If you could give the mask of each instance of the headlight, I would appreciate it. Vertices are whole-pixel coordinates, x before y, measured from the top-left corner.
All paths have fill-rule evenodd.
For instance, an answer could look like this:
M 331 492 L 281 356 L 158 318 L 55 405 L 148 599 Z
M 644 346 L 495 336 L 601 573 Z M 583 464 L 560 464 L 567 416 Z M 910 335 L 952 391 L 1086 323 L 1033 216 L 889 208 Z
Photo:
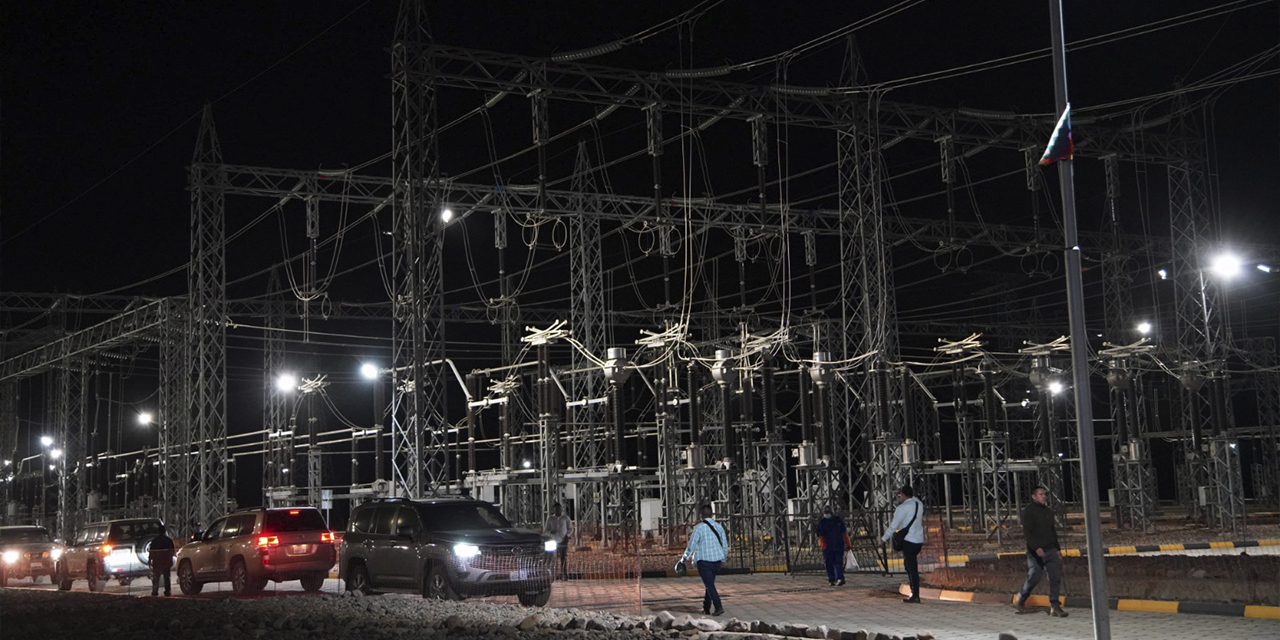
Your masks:
M 554 540 L 548 540 L 544 542 L 544 550 L 547 552 L 555 552 L 557 549 L 557 542 Z
M 58 560 L 62 554 L 62 548 L 53 548 L 50 555 L 53 560 Z
M 20 553 L 16 550 L 8 550 L 3 553 L 3 561 L 7 564 L 12 564 L 17 563 L 20 557 Z
M 453 551 L 456 556 L 462 559 L 470 559 L 480 554 L 480 550 L 479 547 L 473 544 L 465 543 L 454 544 Z

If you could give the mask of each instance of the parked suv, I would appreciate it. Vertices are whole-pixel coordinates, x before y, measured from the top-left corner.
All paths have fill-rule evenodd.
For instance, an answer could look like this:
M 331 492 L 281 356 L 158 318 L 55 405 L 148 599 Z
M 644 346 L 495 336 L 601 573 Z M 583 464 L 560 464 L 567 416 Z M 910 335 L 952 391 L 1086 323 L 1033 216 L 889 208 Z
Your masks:
M 0 587 L 8 586 L 9 580 L 31 577 L 34 583 L 41 576 L 48 576 L 51 583 L 56 581 L 57 567 L 62 551 L 62 546 L 54 542 L 45 528 L 38 526 L 0 526 Z
M 555 541 L 534 531 L 515 528 L 493 504 L 475 499 L 445 498 L 414 500 L 391 498 L 364 503 L 353 510 L 340 550 L 339 575 L 349 590 L 370 593 L 378 590 L 419 592 L 427 598 L 458 599 L 469 596 L 516 595 L 525 606 L 544 606 L 550 598 Z
M 60 590 L 70 589 L 75 579 L 86 579 L 91 591 L 99 591 L 104 588 L 108 579 L 116 578 L 122 586 L 128 585 L 136 577 L 150 577 L 149 547 L 151 542 L 160 532 L 161 520 L 153 518 L 117 520 L 86 525 L 80 528 L 64 550 L 59 570 Z
M 259 592 L 271 581 L 299 580 L 307 591 L 319 591 L 336 559 L 334 537 L 319 510 L 307 507 L 290 508 L 260 508 L 237 511 L 213 522 L 199 539 L 183 546 L 176 555 L 175 562 L 181 591 L 187 595 L 199 594 L 206 583 L 230 581 L 235 595 L 249 595 Z

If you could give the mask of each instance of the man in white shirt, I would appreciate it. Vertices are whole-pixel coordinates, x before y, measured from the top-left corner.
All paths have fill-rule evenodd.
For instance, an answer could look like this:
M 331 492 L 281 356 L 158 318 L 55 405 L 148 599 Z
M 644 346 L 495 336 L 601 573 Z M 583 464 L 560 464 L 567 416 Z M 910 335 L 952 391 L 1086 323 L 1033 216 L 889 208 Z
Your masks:
M 555 503 L 552 508 L 552 515 L 548 518 L 543 532 L 552 537 L 557 543 L 560 571 L 560 579 L 568 580 L 567 563 L 567 551 L 569 544 L 569 538 L 572 531 L 572 524 L 570 518 L 562 513 L 561 503 Z
M 900 504 L 896 509 L 892 520 L 882 537 L 882 541 L 889 542 L 896 531 L 905 530 L 905 537 L 902 548 L 904 563 L 912 594 L 909 598 L 904 598 L 903 603 L 919 603 L 920 582 L 917 557 L 923 547 L 924 539 L 924 527 L 923 523 L 924 511 L 922 502 L 914 496 L 914 492 L 911 486 L 902 486 L 899 494 Z

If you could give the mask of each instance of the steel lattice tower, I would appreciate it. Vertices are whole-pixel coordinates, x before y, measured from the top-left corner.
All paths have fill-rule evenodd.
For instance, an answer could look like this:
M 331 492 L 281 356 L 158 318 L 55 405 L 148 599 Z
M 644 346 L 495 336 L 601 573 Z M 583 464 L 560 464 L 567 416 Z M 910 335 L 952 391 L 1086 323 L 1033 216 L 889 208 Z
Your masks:
M 205 105 L 189 177 L 192 193 L 191 224 L 191 258 L 188 275 L 190 319 L 188 327 L 190 391 L 191 428 L 189 434 L 195 457 L 191 470 L 196 497 L 191 514 L 198 520 L 207 522 L 226 508 L 226 333 L 224 191 L 225 179 L 221 154 L 210 105 Z
M 600 358 L 604 355 L 605 344 L 604 329 L 606 321 L 604 302 L 603 267 L 600 222 L 596 214 L 602 204 L 594 197 L 596 186 L 585 143 L 579 142 L 572 190 L 580 194 L 579 209 L 571 224 L 572 242 L 570 247 L 571 289 L 571 328 L 574 338 L 589 352 Z M 576 408 L 573 413 L 574 451 L 569 463 L 576 469 L 596 467 L 605 463 L 599 434 L 606 417 L 602 404 L 588 403 Z M 574 373 L 571 389 L 574 400 L 589 400 L 604 397 L 607 383 L 599 372 Z M 572 353 L 572 369 L 577 371 L 590 367 L 592 363 L 575 349 Z
M 275 293 L 281 289 L 277 270 L 273 269 L 268 280 L 268 290 L 267 313 L 265 317 L 264 364 L 264 437 L 266 454 L 263 466 L 263 477 L 264 505 L 276 505 L 276 499 L 273 495 L 275 487 L 292 485 L 282 476 L 282 469 L 287 468 L 292 450 L 292 437 L 283 435 L 289 425 L 288 397 L 280 389 L 276 381 L 285 373 L 286 349 L 283 331 L 285 324 L 284 301 Z
M 393 356 L 392 449 L 395 492 L 414 497 L 439 490 L 447 479 L 446 434 L 442 410 L 445 397 L 439 367 L 443 354 L 443 327 L 438 315 L 442 298 L 442 271 L 443 229 L 438 210 L 438 171 L 436 117 L 436 89 L 429 74 L 432 63 L 427 47 L 431 40 L 425 6 L 416 0 L 405 0 L 400 7 L 392 50 L 392 157 L 394 254 L 392 272 L 395 289 L 393 304 Z
M 70 536 L 79 524 L 86 506 L 87 483 L 86 454 L 87 426 L 86 422 L 87 408 L 86 384 L 89 374 L 84 359 L 75 359 L 67 362 L 59 377 L 57 405 L 57 423 L 63 455 L 56 461 L 59 472 L 59 488 L 57 530 L 64 538 Z
M 163 307 L 163 318 L 159 332 L 160 353 L 159 368 L 159 474 L 158 498 L 162 506 L 162 518 L 178 535 L 187 535 L 200 520 L 195 511 L 192 499 L 192 459 L 190 455 L 190 379 L 188 375 L 187 350 L 189 343 L 186 338 L 187 307 L 175 300 L 170 300 Z
M 876 120 L 875 97 L 849 99 L 845 105 L 846 124 L 836 132 L 841 236 L 841 288 L 843 359 L 875 352 L 864 374 L 853 378 L 851 384 L 862 420 L 857 435 L 850 432 L 848 423 L 834 425 L 836 456 L 846 456 L 845 460 L 835 459 L 837 469 L 852 471 L 850 478 L 860 478 L 870 471 L 867 506 L 875 508 L 891 508 L 896 486 L 902 481 L 897 450 L 874 456 L 870 450 L 872 441 L 881 441 L 890 447 L 901 437 L 895 429 L 891 406 L 894 386 L 887 363 L 896 357 L 896 321 L 889 247 L 885 242 L 881 193 L 881 159 Z M 853 85 L 860 74 L 860 60 L 851 41 L 841 81 Z M 869 461 L 872 468 L 852 472 L 853 460 Z

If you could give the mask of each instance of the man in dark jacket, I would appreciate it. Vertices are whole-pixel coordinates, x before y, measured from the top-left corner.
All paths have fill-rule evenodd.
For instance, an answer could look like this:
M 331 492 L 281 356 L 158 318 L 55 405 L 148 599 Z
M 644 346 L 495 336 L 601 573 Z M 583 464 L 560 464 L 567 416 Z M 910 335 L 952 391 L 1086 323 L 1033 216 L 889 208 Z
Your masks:
M 171 596 L 171 588 L 170 573 L 172 568 L 175 550 L 174 541 L 166 535 L 165 525 L 160 524 L 158 535 L 152 540 L 149 546 L 149 555 L 152 571 L 152 596 L 157 596 L 162 578 L 166 597 Z
M 815 527 L 815 532 L 819 536 L 830 586 L 844 585 L 844 562 L 845 544 L 847 528 L 843 520 L 832 512 L 831 507 L 826 507 L 821 518 Z
M 1041 485 L 1032 490 L 1031 501 L 1022 511 L 1021 522 L 1026 541 L 1028 570 L 1026 580 L 1015 605 L 1019 612 L 1026 612 L 1025 601 L 1046 572 L 1048 574 L 1049 584 L 1050 615 L 1054 617 L 1067 617 L 1067 613 L 1061 608 L 1059 595 L 1062 572 L 1062 565 L 1053 510 L 1048 505 L 1047 489 Z

